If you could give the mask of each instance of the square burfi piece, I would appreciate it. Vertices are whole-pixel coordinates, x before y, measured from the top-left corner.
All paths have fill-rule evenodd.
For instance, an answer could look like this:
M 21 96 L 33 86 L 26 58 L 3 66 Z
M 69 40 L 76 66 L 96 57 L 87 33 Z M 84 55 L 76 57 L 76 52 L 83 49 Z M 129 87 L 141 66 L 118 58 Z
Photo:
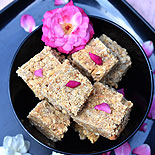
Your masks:
M 35 96 L 39 98 L 40 100 L 45 98 L 41 94 L 41 89 L 43 81 L 46 81 L 47 83 L 47 80 L 54 68 L 55 68 L 59 65 L 60 65 L 63 58 L 63 56 L 60 56 L 56 51 L 51 49 L 50 47 L 46 46 L 45 46 L 43 50 L 41 52 L 37 54 L 27 62 L 17 69 L 19 70 L 15 71 L 17 72 L 18 76 L 20 76 L 32 90 L 34 92 Z M 38 76 L 36 76 L 34 72 L 37 70 L 42 70 L 43 77 Z
M 99 82 L 94 83 L 94 88 L 92 94 L 89 98 L 87 102 L 85 107 L 83 109 L 78 115 L 73 117 L 73 120 L 81 126 L 96 134 L 100 134 L 100 135 L 109 139 L 112 140 L 116 139 L 118 137 L 125 127 L 128 121 L 131 109 L 132 105 L 133 106 L 132 102 L 128 101 L 124 99 L 123 95 L 117 92 L 113 89 L 106 86 Z M 104 111 L 98 110 L 94 108 L 97 104 L 98 105 L 102 103 L 106 103 L 110 106 L 111 112 L 112 113 L 107 113 Z
M 111 53 L 118 58 L 119 62 L 115 68 L 109 72 L 104 80 L 105 83 L 111 86 L 115 86 L 117 89 L 118 85 L 118 82 L 122 80 L 122 78 L 130 67 L 132 63 L 131 64 L 131 59 L 127 52 L 125 48 L 123 48 L 119 45 L 118 45 L 116 41 L 111 40 L 109 37 L 104 34 L 102 34 L 99 39 L 109 48 Z
M 45 100 L 44 100 L 40 102 L 39 102 L 33 110 L 29 113 L 28 118 L 30 120 L 31 124 L 35 126 L 39 131 L 49 139 L 50 139 L 55 142 L 56 141 L 60 140 L 64 137 L 64 133 L 67 132 L 68 128 L 68 127 L 70 124 L 70 118 L 69 116 L 62 113 L 58 110 L 57 110 L 50 104 Z
M 45 96 L 48 100 L 51 103 L 57 108 L 58 108 L 63 111 L 61 112 L 67 113 L 71 115 L 77 115 L 78 111 L 80 111 L 82 107 L 83 107 L 85 102 L 88 98 L 90 94 L 92 91 L 93 87 L 90 81 L 84 76 L 76 69 L 70 65 L 69 61 L 67 60 L 65 60 L 63 64 L 59 65 L 59 67 L 58 67 L 53 70 L 53 74 L 50 76 L 48 84 L 45 83 L 42 90 L 43 96 Z M 66 85 L 69 81 L 73 81 L 80 82 L 80 85 L 74 88 L 67 87 Z
M 90 140 L 91 143 L 93 144 L 98 140 L 99 136 L 99 134 L 96 134 L 90 131 L 87 130 L 89 129 L 85 129 L 81 126 L 76 123 L 75 122 L 73 127 L 75 131 L 79 133 L 80 140 L 85 140 L 87 137 L 89 141 Z
M 73 54 L 72 55 L 72 63 L 77 66 L 77 68 L 89 78 L 92 79 L 92 77 L 94 81 L 99 81 L 105 77 L 105 76 L 118 62 L 117 58 L 116 58 L 111 54 L 110 53 L 108 48 L 97 38 L 96 39 L 92 39 L 88 45 L 83 49 Z M 101 65 L 97 65 L 90 57 L 89 52 L 90 52 L 98 56 L 100 56 L 103 62 L 103 64 Z

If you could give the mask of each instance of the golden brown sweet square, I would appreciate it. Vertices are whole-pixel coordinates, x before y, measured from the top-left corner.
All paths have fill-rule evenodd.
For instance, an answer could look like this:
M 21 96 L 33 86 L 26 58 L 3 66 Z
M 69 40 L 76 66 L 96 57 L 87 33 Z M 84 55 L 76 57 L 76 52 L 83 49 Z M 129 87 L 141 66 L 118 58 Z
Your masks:
M 117 138 L 123 130 L 128 121 L 130 112 L 133 105 L 130 101 L 126 101 L 123 96 L 123 95 L 108 87 L 99 82 L 94 83 L 94 88 L 92 94 L 89 98 L 87 102 L 85 107 L 83 109 L 78 115 L 73 117 L 73 120 L 81 126 L 96 134 L 98 134 L 111 140 L 113 140 Z M 111 113 L 106 113 L 105 111 L 97 110 L 94 108 L 97 104 L 98 105 L 102 103 L 106 103 L 110 106 L 111 110 Z
M 83 127 L 76 123 L 74 123 L 74 127 L 73 125 L 75 131 L 79 133 L 80 140 L 84 140 L 84 139 L 88 138 L 92 144 L 96 142 L 98 140 L 99 136 L 99 134 L 94 134 L 93 132 L 89 131 L 87 130 L 89 129 L 84 129 Z
M 69 116 L 64 114 L 57 110 L 45 100 L 39 102 L 33 110 L 29 113 L 28 118 L 30 120 L 31 124 L 35 126 L 40 132 L 48 138 L 54 141 L 56 141 L 60 140 L 64 137 L 64 133 L 67 132 L 68 128 L 68 127 L 70 124 L 70 118 Z
M 51 103 L 57 108 L 61 110 L 65 113 L 67 113 L 71 115 L 77 115 L 77 114 L 81 109 L 84 105 L 89 96 L 92 91 L 93 87 L 90 81 L 84 76 L 76 69 L 70 65 L 69 61 L 67 60 L 65 60 L 63 64 L 59 65 L 60 66 L 53 70 L 53 74 L 51 76 L 48 80 L 49 80 L 48 84 L 43 84 L 42 90 L 43 96 L 45 96 L 49 101 Z M 70 81 L 75 81 L 80 82 L 80 85 L 74 88 L 67 87 L 66 84 Z
M 109 37 L 104 34 L 102 34 L 99 39 L 109 48 L 111 53 L 118 58 L 119 62 L 115 68 L 107 74 L 106 78 L 104 80 L 105 83 L 109 85 L 114 86 L 117 88 L 118 82 L 121 81 L 122 78 L 126 73 L 129 68 L 130 66 L 131 68 L 131 60 L 125 48 L 123 48 L 119 45 L 118 45 L 116 41 L 111 40 Z
M 110 53 L 108 48 L 97 38 L 96 39 L 92 39 L 88 45 L 86 45 L 86 47 L 78 52 L 72 54 L 72 60 L 73 64 L 75 64 L 86 76 L 90 78 L 91 76 L 94 80 L 95 81 L 99 81 L 105 77 L 105 76 L 118 62 L 117 58 L 116 58 L 111 54 Z M 103 62 L 103 64 L 101 65 L 97 65 L 90 57 L 89 52 L 90 52 L 98 56 L 100 56 Z
M 20 67 L 19 68 L 17 71 L 18 76 L 20 76 L 32 90 L 34 92 L 35 96 L 39 98 L 40 99 L 44 99 L 44 96 L 41 95 L 41 89 L 43 81 L 47 81 L 48 77 L 50 76 L 53 69 L 57 67 L 57 66 L 61 64 L 60 61 L 64 57 L 60 56 L 59 55 L 57 51 L 51 49 L 50 47 L 46 46 L 45 46 L 43 50 L 39 53 L 37 54 L 27 62 Z M 34 74 L 35 71 L 41 69 L 42 69 L 43 73 L 43 77 L 39 77 Z

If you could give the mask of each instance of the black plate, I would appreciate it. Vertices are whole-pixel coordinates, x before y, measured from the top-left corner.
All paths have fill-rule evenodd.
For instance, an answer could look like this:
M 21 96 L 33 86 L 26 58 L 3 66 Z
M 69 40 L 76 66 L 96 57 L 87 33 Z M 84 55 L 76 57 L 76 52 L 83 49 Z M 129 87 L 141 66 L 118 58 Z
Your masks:
M 103 32 L 109 36 L 114 40 L 116 40 L 119 44 L 127 49 L 132 61 L 132 66 L 127 73 L 119 85 L 119 87 L 123 87 L 125 90 L 125 97 L 129 100 L 131 100 L 134 104 L 129 123 L 128 124 L 125 129 L 117 140 L 113 141 L 108 140 L 102 137 L 101 136 L 95 144 L 91 144 L 87 139 L 83 141 L 79 140 L 78 134 L 73 132 L 70 127 L 69 130 L 65 135 L 64 139 L 60 142 L 55 143 L 49 140 L 38 131 L 32 126 L 30 124 L 27 118 L 26 118 L 28 114 L 35 106 L 39 100 L 35 97 L 33 93 L 24 82 L 21 78 L 17 77 L 16 71 L 18 67 L 19 67 L 40 51 L 43 49 L 44 44 L 41 40 L 42 33 L 41 26 L 27 37 L 19 48 L 13 61 L 10 76 L 10 94 L 12 103 L 15 113 L 21 124 L 31 136 L 35 138 L 39 142 L 45 146 L 59 152 L 67 154 L 92 154 L 105 152 L 115 148 L 119 146 L 128 140 L 139 128 L 142 124 L 145 119 L 151 104 L 153 92 L 153 82 L 152 71 L 148 60 L 144 52 L 138 43 L 129 33 L 119 26 L 107 20 L 95 17 L 91 17 L 95 32 L 95 37 L 99 37 Z

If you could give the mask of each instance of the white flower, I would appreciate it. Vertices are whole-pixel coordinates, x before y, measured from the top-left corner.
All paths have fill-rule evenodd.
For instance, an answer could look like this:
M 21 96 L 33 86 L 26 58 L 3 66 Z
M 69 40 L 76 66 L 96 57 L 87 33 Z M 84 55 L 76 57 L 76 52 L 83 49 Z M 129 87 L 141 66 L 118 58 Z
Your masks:
M 53 151 L 51 155 L 65 155 L 63 154 L 57 153 Z
M 0 155 L 32 155 L 28 153 L 27 153 L 30 147 L 30 142 L 28 141 L 24 141 L 24 138 L 22 134 L 19 134 L 14 137 L 8 136 L 4 137 L 3 144 L 4 145 L 0 147 Z

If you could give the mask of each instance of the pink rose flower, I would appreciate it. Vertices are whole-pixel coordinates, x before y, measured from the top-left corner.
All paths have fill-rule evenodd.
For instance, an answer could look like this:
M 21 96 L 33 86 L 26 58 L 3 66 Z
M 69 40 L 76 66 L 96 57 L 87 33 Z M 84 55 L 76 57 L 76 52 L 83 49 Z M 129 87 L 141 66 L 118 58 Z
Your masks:
M 62 8 L 58 8 L 50 11 L 48 11 L 44 14 L 42 32 L 43 30 L 42 41 L 48 46 L 55 48 L 57 48 L 59 52 L 69 54 L 71 54 L 79 50 L 84 48 L 87 43 L 93 37 L 94 31 L 91 23 L 90 22 L 88 17 L 84 11 L 84 10 L 78 7 L 73 4 L 72 0 Z

